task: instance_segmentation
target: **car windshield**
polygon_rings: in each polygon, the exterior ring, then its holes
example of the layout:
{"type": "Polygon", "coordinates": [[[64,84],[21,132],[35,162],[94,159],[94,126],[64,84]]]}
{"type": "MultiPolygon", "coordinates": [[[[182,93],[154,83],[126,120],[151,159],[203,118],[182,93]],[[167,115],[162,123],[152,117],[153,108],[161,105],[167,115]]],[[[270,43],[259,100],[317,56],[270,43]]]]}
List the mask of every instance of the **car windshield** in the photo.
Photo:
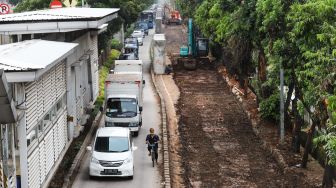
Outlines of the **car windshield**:
{"type": "Polygon", "coordinates": [[[125,152],[129,150],[129,145],[128,138],[126,137],[97,137],[95,144],[95,151],[100,152],[125,152]]]}
{"type": "Polygon", "coordinates": [[[136,53],[137,48],[129,46],[127,47],[125,47],[125,53],[136,53]]]}
{"type": "Polygon", "coordinates": [[[106,116],[111,117],[123,118],[134,117],[137,115],[137,104],[136,99],[130,98],[109,98],[107,102],[107,105],[106,116]]]}
{"type": "Polygon", "coordinates": [[[137,44],[137,40],[136,42],[135,38],[127,38],[125,41],[126,44],[137,44]]]}
{"type": "Polygon", "coordinates": [[[141,23],[140,26],[142,28],[145,30],[149,28],[148,27],[147,23],[141,23]]]}

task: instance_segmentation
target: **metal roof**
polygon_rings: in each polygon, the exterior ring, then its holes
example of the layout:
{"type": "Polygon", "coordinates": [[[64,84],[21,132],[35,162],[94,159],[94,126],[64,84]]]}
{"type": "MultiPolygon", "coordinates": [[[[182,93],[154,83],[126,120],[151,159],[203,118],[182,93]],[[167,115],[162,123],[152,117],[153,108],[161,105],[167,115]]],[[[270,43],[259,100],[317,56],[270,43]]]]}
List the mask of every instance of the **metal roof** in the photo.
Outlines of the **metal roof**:
{"type": "Polygon", "coordinates": [[[77,8],[71,7],[69,8],[64,8],[50,9],[35,11],[2,15],[0,15],[0,34],[8,35],[23,34],[44,33],[67,32],[86,29],[93,29],[102,30],[104,25],[108,22],[114,19],[118,16],[117,12],[120,10],[116,8],[77,8]]]}
{"type": "Polygon", "coordinates": [[[105,81],[120,82],[133,82],[142,80],[142,76],[138,74],[109,74],[106,79],[105,81]]]}
{"type": "Polygon", "coordinates": [[[79,44],[73,43],[57,42],[53,41],[37,40],[28,40],[22,42],[0,45],[0,69],[4,69],[6,71],[27,71],[32,70],[45,69],[50,64],[57,63],[67,56],[68,54],[73,52],[74,48],[79,44]]]}
{"type": "Polygon", "coordinates": [[[97,20],[109,15],[116,13],[120,10],[116,8],[82,8],[70,7],[68,8],[61,8],[41,10],[10,14],[2,15],[0,15],[0,23],[26,22],[47,21],[62,21],[79,20],[97,20]]]}

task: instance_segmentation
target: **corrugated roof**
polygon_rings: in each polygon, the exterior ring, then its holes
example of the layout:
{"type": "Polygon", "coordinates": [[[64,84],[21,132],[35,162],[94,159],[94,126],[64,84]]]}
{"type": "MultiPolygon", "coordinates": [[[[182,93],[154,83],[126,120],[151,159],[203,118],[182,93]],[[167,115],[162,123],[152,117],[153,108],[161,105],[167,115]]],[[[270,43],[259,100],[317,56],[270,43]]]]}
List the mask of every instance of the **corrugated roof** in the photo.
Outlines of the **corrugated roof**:
{"type": "Polygon", "coordinates": [[[22,42],[0,45],[0,69],[12,71],[20,71],[29,70],[44,69],[50,64],[54,63],[58,61],[66,54],[73,50],[78,44],[74,43],[57,42],[53,41],[39,40],[28,40],[22,42]]]}
{"type": "Polygon", "coordinates": [[[49,9],[43,10],[33,11],[18,13],[2,15],[0,15],[0,23],[4,23],[8,22],[10,23],[17,22],[21,22],[44,21],[60,21],[65,20],[63,21],[74,20],[96,20],[104,17],[118,12],[120,10],[117,8],[88,8],[68,7],[70,8],[65,8],[49,9]]]}

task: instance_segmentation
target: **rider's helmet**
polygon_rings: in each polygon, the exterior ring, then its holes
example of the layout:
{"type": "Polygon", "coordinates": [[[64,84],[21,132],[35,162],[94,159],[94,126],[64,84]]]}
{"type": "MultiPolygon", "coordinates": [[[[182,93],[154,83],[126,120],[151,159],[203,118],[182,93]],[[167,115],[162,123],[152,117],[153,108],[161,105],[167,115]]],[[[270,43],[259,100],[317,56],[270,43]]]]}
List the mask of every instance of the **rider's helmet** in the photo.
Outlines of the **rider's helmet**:
{"type": "Polygon", "coordinates": [[[150,134],[154,134],[154,129],[152,128],[150,128],[150,134]]]}

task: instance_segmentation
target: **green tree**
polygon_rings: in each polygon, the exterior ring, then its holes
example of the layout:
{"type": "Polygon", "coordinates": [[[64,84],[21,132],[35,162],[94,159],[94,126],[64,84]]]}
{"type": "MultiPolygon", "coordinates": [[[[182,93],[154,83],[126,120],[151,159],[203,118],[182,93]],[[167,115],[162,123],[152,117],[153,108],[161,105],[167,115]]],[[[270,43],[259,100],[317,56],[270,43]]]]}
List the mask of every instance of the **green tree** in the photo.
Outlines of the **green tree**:
{"type": "Polygon", "coordinates": [[[322,187],[333,187],[333,167],[336,166],[336,96],[330,96],[326,101],[328,108],[329,119],[327,123],[327,127],[321,131],[322,134],[318,137],[314,139],[314,142],[316,146],[318,146],[323,145],[323,149],[324,149],[326,153],[326,157],[325,161],[326,161],[324,174],[323,176],[323,180],[322,187]]]}
{"type": "Polygon", "coordinates": [[[313,0],[303,4],[295,4],[291,6],[291,10],[287,16],[288,24],[292,29],[288,34],[290,41],[299,53],[296,55],[295,70],[296,82],[299,95],[298,97],[302,103],[304,108],[311,116],[313,123],[309,131],[303,159],[302,166],[305,167],[307,163],[308,153],[311,148],[312,137],[315,131],[316,125],[320,128],[325,125],[328,118],[327,110],[324,104],[324,100],[334,91],[334,84],[335,77],[333,71],[329,70],[335,70],[336,64],[334,60],[335,50],[331,50],[335,47],[336,35],[336,30],[335,26],[336,17],[334,13],[336,6],[336,1],[320,0],[313,0]],[[314,110],[311,110],[313,106],[314,110]]]}
{"type": "MultiPolygon", "coordinates": [[[[280,113],[273,113],[273,109],[277,111],[278,101],[272,99],[277,92],[279,83],[279,70],[282,66],[285,71],[285,84],[288,88],[285,104],[285,110],[286,124],[291,125],[289,120],[293,119],[293,148],[295,152],[299,152],[299,134],[304,123],[302,116],[303,110],[309,113],[313,123],[308,132],[308,137],[302,162],[304,168],[307,164],[307,157],[311,147],[312,138],[316,127],[321,128],[326,127],[327,121],[330,116],[324,103],[325,99],[336,92],[336,67],[335,54],[336,35],[335,26],[336,20],[334,11],[336,1],[330,0],[310,0],[306,1],[296,0],[259,0],[253,1],[205,0],[198,7],[194,15],[197,24],[206,36],[221,44],[227,59],[225,64],[228,68],[232,67],[237,70],[231,72],[243,76],[250,73],[249,66],[254,66],[258,71],[257,81],[254,89],[262,102],[265,117],[276,116],[280,113]]],[[[332,146],[334,141],[329,142],[332,146]]]]}
{"type": "Polygon", "coordinates": [[[24,0],[17,4],[17,5],[14,10],[14,12],[21,12],[28,11],[39,10],[49,8],[49,6],[51,2],[50,0],[24,0]]]}
{"type": "Polygon", "coordinates": [[[108,25],[107,32],[104,33],[100,35],[99,36],[98,41],[99,39],[99,50],[106,48],[109,44],[111,39],[112,39],[113,34],[121,30],[121,25],[124,24],[124,28],[125,30],[131,26],[137,19],[141,11],[143,10],[151,4],[153,3],[153,0],[146,0],[142,1],[138,0],[115,0],[111,1],[107,0],[89,0],[87,1],[92,7],[101,8],[120,8],[119,12],[118,13],[118,18],[113,20],[111,24],[108,25]]]}

